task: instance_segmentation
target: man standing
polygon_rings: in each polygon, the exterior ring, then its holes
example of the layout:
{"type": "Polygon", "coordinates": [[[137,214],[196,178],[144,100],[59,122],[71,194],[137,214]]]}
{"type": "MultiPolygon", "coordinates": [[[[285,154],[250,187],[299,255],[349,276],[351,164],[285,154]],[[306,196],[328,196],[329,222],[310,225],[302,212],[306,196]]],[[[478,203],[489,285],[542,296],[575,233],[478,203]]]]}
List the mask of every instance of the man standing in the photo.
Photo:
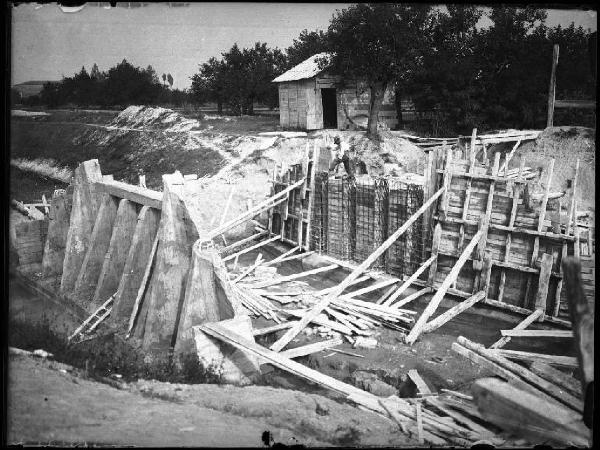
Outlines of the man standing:
{"type": "Polygon", "coordinates": [[[339,136],[334,137],[334,157],[330,164],[329,168],[330,172],[336,173],[340,164],[342,164],[350,180],[354,179],[354,163],[350,157],[349,152],[350,148],[347,142],[342,142],[339,136]]]}

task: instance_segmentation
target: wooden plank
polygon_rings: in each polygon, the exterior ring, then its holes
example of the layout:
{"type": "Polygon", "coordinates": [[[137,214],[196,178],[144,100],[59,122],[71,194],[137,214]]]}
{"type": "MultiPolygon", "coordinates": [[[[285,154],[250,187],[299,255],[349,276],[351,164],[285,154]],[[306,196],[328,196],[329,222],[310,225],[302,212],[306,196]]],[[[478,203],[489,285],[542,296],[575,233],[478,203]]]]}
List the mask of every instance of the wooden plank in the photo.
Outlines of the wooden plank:
{"type": "Polygon", "coordinates": [[[372,285],[340,296],[340,299],[348,299],[356,297],[388,286],[397,282],[397,280],[393,279],[387,279],[382,281],[381,281],[372,285]]]}
{"type": "MultiPolygon", "coordinates": [[[[572,196],[566,227],[565,234],[569,235],[571,231],[571,226],[577,229],[576,220],[575,207],[577,191],[576,189],[580,163],[580,159],[577,158],[574,178],[572,182],[572,196]]],[[[558,283],[555,296],[555,300],[553,314],[555,317],[559,314],[563,281],[561,278],[558,283]]],[[[567,244],[565,241],[562,246],[561,261],[564,261],[568,255],[567,244]]],[[[561,274],[562,272],[562,263],[561,265],[561,274]]]]}
{"type": "Polygon", "coordinates": [[[511,330],[500,330],[502,336],[519,337],[544,337],[567,338],[572,338],[574,333],[570,330],[517,330],[513,329],[511,330]]]}
{"type": "MultiPolygon", "coordinates": [[[[431,266],[429,270],[428,279],[428,284],[433,285],[437,273],[438,255],[440,248],[442,237],[442,225],[438,222],[434,229],[432,240],[432,244],[431,257],[435,257],[431,263],[431,266]]],[[[416,278],[413,283],[417,281],[416,278]]]]}
{"type": "Polygon", "coordinates": [[[282,349],[288,343],[315,317],[334,299],[339,295],[357,278],[366,270],[408,229],[437,199],[444,191],[443,187],[426,202],[411,217],[362,263],[350,274],[332,291],[314,306],[298,324],[292,328],[279,340],[272,345],[271,349],[278,351],[282,349]]]}
{"type": "Polygon", "coordinates": [[[594,395],[593,383],[594,379],[594,314],[583,291],[580,272],[581,268],[579,261],[568,257],[563,263],[563,268],[565,275],[566,292],[569,303],[569,309],[574,335],[574,340],[579,368],[582,387],[582,396],[585,400],[584,420],[588,426],[592,426],[594,395]]]}
{"type": "Polygon", "coordinates": [[[280,352],[279,354],[288,358],[294,358],[311,354],[328,349],[334,347],[343,343],[343,339],[340,337],[324,341],[314,343],[280,352]]]}
{"type": "Polygon", "coordinates": [[[471,253],[474,249],[483,235],[485,229],[481,228],[476,234],[469,243],[452,269],[423,312],[405,339],[405,342],[410,345],[414,343],[421,332],[427,321],[435,311],[441,302],[453,282],[457,277],[462,267],[471,253]]]}
{"type": "Polygon", "coordinates": [[[412,369],[408,371],[407,375],[416,386],[418,395],[432,395],[433,393],[429,388],[425,381],[422,378],[416,369],[412,369]]]}
{"type": "Polygon", "coordinates": [[[566,390],[568,392],[576,397],[581,398],[581,383],[572,376],[568,375],[568,374],[554,368],[548,364],[537,361],[534,361],[529,367],[531,371],[566,390]]]}
{"type": "Polygon", "coordinates": [[[589,432],[580,421],[579,417],[570,410],[545,401],[536,396],[513,387],[506,383],[492,378],[485,378],[476,381],[471,389],[479,411],[486,421],[490,422],[506,431],[513,432],[520,436],[525,435],[532,442],[546,442],[550,440],[556,445],[590,447],[589,432]]]}
{"type": "Polygon", "coordinates": [[[315,274],[335,269],[339,267],[338,265],[335,264],[327,266],[321,267],[298,273],[269,280],[252,284],[252,288],[262,288],[289,281],[315,274]]]}
{"type": "Polygon", "coordinates": [[[277,353],[248,340],[233,332],[225,329],[217,323],[207,323],[195,327],[213,337],[229,344],[247,353],[260,357],[281,369],[293,374],[304,378],[310,381],[347,396],[354,394],[361,399],[363,398],[367,401],[361,403],[366,407],[385,414],[385,410],[377,403],[377,397],[355,387],[318,372],[277,353]],[[373,401],[379,406],[373,408],[373,401]]]}
{"type": "Polygon", "coordinates": [[[130,318],[127,331],[126,338],[129,338],[131,332],[135,323],[138,311],[145,293],[148,282],[152,268],[159,240],[159,236],[157,232],[154,240],[151,252],[150,253],[148,262],[145,269],[144,273],[136,298],[130,318]]]}
{"type": "Polygon", "coordinates": [[[434,254],[417,269],[399,288],[395,291],[393,295],[388,298],[382,305],[390,306],[423,272],[436,260],[437,256],[434,254]]]}
{"type": "Polygon", "coordinates": [[[268,231],[262,231],[248,237],[235,242],[228,246],[220,249],[219,252],[222,254],[226,253],[234,249],[251,241],[259,238],[268,234],[268,231]]]}
{"type": "Polygon", "coordinates": [[[290,327],[293,326],[294,321],[287,321],[273,326],[257,329],[253,329],[253,334],[255,337],[273,333],[290,327]]]}
{"type": "Polygon", "coordinates": [[[127,199],[135,203],[152,207],[160,210],[162,207],[162,192],[156,191],[127,183],[116,181],[105,181],[107,180],[93,183],[93,189],[99,193],[106,193],[116,197],[127,199]]]}
{"type": "Polygon", "coordinates": [[[451,308],[426,324],[423,328],[424,333],[430,332],[440,327],[452,319],[472,306],[479,301],[484,299],[486,295],[485,291],[480,291],[470,297],[457,305],[451,308]]]}
{"type": "Polygon", "coordinates": [[[424,295],[433,291],[434,290],[431,286],[427,286],[422,289],[421,289],[399,301],[394,304],[390,305],[391,307],[396,309],[401,307],[424,295]]]}
{"type": "Polygon", "coordinates": [[[422,416],[421,407],[420,403],[416,403],[415,406],[415,411],[417,426],[417,439],[420,444],[424,444],[423,431],[423,421],[422,416]]]}
{"type": "MultiPolygon", "coordinates": [[[[513,184],[512,204],[511,213],[508,225],[509,228],[514,227],[516,217],[519,198],[521,191],[521,185],[513,184]]],[[[502,268],[498,294],[498,301],[502,301],[504,296],[504,291],[506,280],[506,270],[502,268]]],[[[512,243],[512,233],[507,231],[504,258],[504,262],[508,262],[510,254],[510,250],[512,243]]],[[[524,158],[521,156],[519,167],[519,179],[522,176],[524,164],[524,158]]]]}
{"type": "Polygon", "coordinates": [[[450,195],[449,190],[452,178],[452,149],[447,147],[446,152],[446,157],[443,181],[443,194],[440,200],[439,214],[445,217],[447,213],[449,198],[450,195]]]}
{"type": "Polygon", "coordinates": [[[264,240],[260,242],[228,256],[222,259],[224,263],[225,262],[231,260],[237,257],[268,244],[280,239],[280,235],[278,235],[265,240],[264,240]]]}
{"type": "Polygon", "coordinates": [[[470,341],[462,336],[457,337],[457,343],[475,352],[517,375],[521,378],[535,387],[553,397],[562,403],[579,412],[582,412],[583,408],[580,400],[567,393],[563,392],[559,388],[518,364],[508,360],[504,357],[498,354],[504,350],[489,350],[481,345],[470,341]]]}
{"type": "MultiPolygon", "coordinates": [[[[536,294],[535,303],[535,309],[541,309],[546,312],[547,298],[551,272],[552,270],[553,258],[551,254],[545,253],[542,256],[541,268],[540,269],[538,285],[538,290],[536,294]]],[[[543,321],[543,316],[541,316],[539,321],[543,321]]]]}
{"type": "Polygon", "coordinates": [[[578,367],[577,359],[576,357],[557,355],[552,355],[537,353],[514,350],[490,349],[490,351],[501,356],[512,360],[528,362],[532,362],[536,361],[558,366],[570,368],[574,368],[578,367]]]}
{"type": "MultiPolygon", "coordinates": [[[[273,265],[292,260],[301,259],[306,257],[314,253],[314,251],[308,251],[310,252],[306,252],[294,255],[288,256],[279,260],[276,260],[277,258],[271,261],[264,263],[263,266],[269,266],[273,265]]],[[[298,247],[294,247],[295,250],[298,247]]]]}
{"type": "MultiPolygon", "coordinates": [[[[548,168],[548,175],[544,194],[540,208],[540,211],[537,228],[537,232],[541,233],[543,228],[550,187],[552,180],[555,160],[551,158],[548,168]]],[[[538,258],[539,246],[539,236],[535,236],[532,254],[529,266],[533,267],[538,258]]],[[[527,283],[525,295],[525,300],[527,301],[529,297],[529,293],[532,285],[532,277],[529,277],[527,283]]]]}
{"type": "MultiPolygon", "coordinates": [[[[262,258],[262,253],[259,253],[255,261],[252,265],[248,267],[232,281],[232,284],[236,284],[241,280],[254,271],[257,267],[261,265],[263,261],[262,258]]],[[[237,261],[238,255],[237,257],[236,255],[236,263],[237,261]]]]}
{"type": "Polygon", "coordinates": [[[300,187],[304,182],[304,178],[286,188],[282,191],[275,194],[264,201],[259,203],[250,210],[229,221],[221,226],[209,232],[207,236],[202,238],[208,240],[213,239],[246,221],[251,219],[262,212],[271,208],[284,201],[289,192],[300,187]]]}
{"type": "MultiPolygon", "coordinates": [[[[544,311],[541,309],[536,309],[535,311],[513,328],[513,330],[522,330],[526,328],[541,316],[544,315],[544,311]]],[[[508,343],[512,339],[508,336],[504,336],[489,347],[491,349],[497,349],[502,347],[508,343]]]]}
{"type": "Polygon", "coordinates": [[[306,238],[307,245],[306,246],[306,250],[310,250],[311,235],[313,218],[313,214],[315,191],[316,181],[317,167],[319,162],[320,154],[320,147],[313,140],[313,152],[311,169],[310,178],[310,192],[308,201],[307,214],[308,221],[306,233],[307,237],[306,238]]]}

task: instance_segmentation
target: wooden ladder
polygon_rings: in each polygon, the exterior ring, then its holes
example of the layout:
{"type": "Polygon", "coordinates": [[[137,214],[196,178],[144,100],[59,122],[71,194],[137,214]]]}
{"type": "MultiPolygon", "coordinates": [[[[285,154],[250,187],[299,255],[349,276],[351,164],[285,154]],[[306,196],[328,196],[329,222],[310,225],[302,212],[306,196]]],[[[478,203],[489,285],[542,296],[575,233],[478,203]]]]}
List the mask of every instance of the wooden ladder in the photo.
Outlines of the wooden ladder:
{"type": "Polygon", "coordinates": [[[110,314],[112,310],[112,305],[116,292],[101,306],[80,325],[68,338],[68,343],[80,343],[91,338],[88,337],[84,339],[84,336],[92,333],[100,323],[106,319],[110,314]]]}

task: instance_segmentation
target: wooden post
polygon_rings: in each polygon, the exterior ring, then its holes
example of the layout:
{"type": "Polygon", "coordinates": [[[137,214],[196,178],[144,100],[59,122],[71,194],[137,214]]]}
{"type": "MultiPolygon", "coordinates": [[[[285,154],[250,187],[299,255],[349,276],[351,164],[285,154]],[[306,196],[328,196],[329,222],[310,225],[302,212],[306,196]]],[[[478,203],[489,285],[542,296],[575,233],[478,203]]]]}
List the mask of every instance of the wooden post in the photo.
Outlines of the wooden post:
{"type": "Polygon", "coordinates": [[[445,187],[442,187],[426,202],[411,217],[362,263],[356,268],[332,291],[318,303],[293,327],[271,346],[271,350],[279,351],[292,340],[295,336],[334,299],[339,295],[357,278],[366,270],[417,220],[439,197],[445,191],[445,187]]]}
{"type": "MultiPolygon", "coordinates": [[[[483,235],[478,244],[478,259],[483,263],[485,249],[487,245],[487,236],[490,224],[493,205],[493,199],[495,191],[495,182],[493,178],[490,183],[485,213],[482,226],[483,235]]],[[[500,155],[500,152],[496,152],[494,156],[494,162],[492,168],[492,176],[495,177],[498,175],[500,155]]],[[[482,288],[482,282],[483,270],[477,272],[474,285],[474,291],[482,288]]]]}
{"type": "MultiPolygon", "coordinates": [[[[510,228],[514,227],[518,206],[518,202],[522,187],[520,183],[513,184],[512,205],[511,213],[508,226],[510,228]]],[[[504,291],[506,279],[506,269],[502,267],[499,288],[498,301],[502,301],[504,295],[504,291]]],[[[506,244],[504,256],[504,262],[508,262],[510,255],[510,250],[512,242],[512,232],[507,231],[506,244]]],[[[521,180],[524,166],[524,159],[522,156],[520,159],[518,180],[521,180]]]]}
{"type": "Polygon", "coordinates": [[[547,122],[547,128],[552,127],[553,125],[553,118],[555,101],[556,81],[556,70],[558,62],[559,56],[559,45],[554,43],[553,50],[552,65],[550,82],[549,89],[548,101],[547,122]]]}
{"type": "MultiPolygon", "coordinates": [[[[469,206],[471,194],[472,177],[468,177],[467,182],[465,193],[465,198],[463,206],[462,217],[463,223],[460,224],[459,235],[458,247],[457,251],[462,251],[464,242],[464,221],[467,220],[469,206]]],[[[469,153],[469,164],[468,173],[474,173],[475,155],[475,138],[477,129],[474,129],[472,138],[471,143],[471,150],[469,153]]],[[[453,288],[457,287],[454,284],[453,288]]]]}
{"type": "MultiPolygon", "coordinates": [[[[541,233],[544,225],[546,209],[547,205],[551,182],[552,182],[555,160],[551,158],[548,168],[548,174],[545,191],[540,208],[540,210],[537,231],[541,233]]],[[[532,254],[530,262],[530,266],[533,267],[538,259],[539,247],[539,236],[535,236],[532,254]]],[[[525,304],[527,305],[532,282],[532,278],[530,275],[528,278],[525,294],[525,304]]]]}
{"type": "Polygon", "coordinates": [[[306,246],[303,248],[306,250],[311,250],[311,237],[312,223],[314,219],[313,215],[314,199],[315,197],[316,175],[318,171],[317,169],[319,164],[320,152],[320,147],[313,142],[313,150],[312,163],[310,173],[310,179],[309,194],[307,212],[307,216],[308,222],[306,232],[306,246]]]}
{"type": "Polygon", "coordinates": [[[444,140],[444,145],[446,157],[444,176],[443,183],[444,192],[440,200],[440,204],[439,213],[440,217],[444,220],[446,218],[449,201],[449,188],[451,183],[452,175],[452,148],[447,148],[444,140]]]}
{"type": "Polygon", "coordinates": [[[432,258],[434,258],[431,264],[429,271],[427,284],[433,287],[435,279],[437,272],[437,265],[439,249],[441,241],[442,231],[442,225],[438,222],[435,227],[433,234],[432,243],[432,258]]]}
{"type": "MultiPolygon", "coordinates": [[[[572,197],[566,226],[565,235],[570,235],[572,223],[576,229],[576,213],[575,209],[577,190],[576,192],[577,180],[579,171],[580,159],[578,158],[576,162],[575,175],[572,184],[572,197]]],[[[557,316],[559,314],[563,282],[562,278],[558,281],[553,312],[553,316],[557,316]]],[[[562,245],[561,262],[568,256],[567,249],[567,244],[565,240],[562,245]]],[[[562,263],[560,270],[562,274],[562,263]]]]}
{"type": "Polygon", "coordinates": [[[484,234],[484,229],[480,228],[463,252],[440,287],[432,298],[430,302],[421,315],[405,339],[405,342],[410,345],[416,341],[427,321],[436,310],[443,299],[447,291],[458,276],[461,269],[484,234]]]}
{"type": "Polygon", "coordinates": [[[584,421],[586,425],[591,426],[593,407],[594,355],[594,316],[583,290],[581,278],[581,267],[580,262],[576,259],[568,257],[563,262],[563,270],[572,325],[575,338],[574,340],[577,352],[577,356],[580,372],[580,377],[582,388],[582,396],[585,402],[584,411],[584,421]]]}
{"type": "MultiPolygon", "coordinates": [[[[542,256],[541,266],[539,275],[538,290],[536,294],[535,303],[535,309],[542,309],[545,313],[546,309],[548,292],[549,284],[553,261],[553,258],[551,254],[544,253],[542,256]]],[[[543,321],[544,315],[540,316],[540,322],[543,321]]]]}

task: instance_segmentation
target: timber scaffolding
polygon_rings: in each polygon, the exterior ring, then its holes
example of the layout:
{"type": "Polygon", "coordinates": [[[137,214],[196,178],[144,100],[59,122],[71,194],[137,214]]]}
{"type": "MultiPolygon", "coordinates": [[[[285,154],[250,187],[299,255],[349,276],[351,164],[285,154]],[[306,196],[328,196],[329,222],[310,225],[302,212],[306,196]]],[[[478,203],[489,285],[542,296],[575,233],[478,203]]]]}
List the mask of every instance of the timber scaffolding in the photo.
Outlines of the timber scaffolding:
{"type": "MultiPolygon", "coordinates": [[[[422,332],[430,332],[477,303],[528,315],[514,330],[499,330],[499,340],[484,354],[506,359],[548,361],[548,355],[502,350],[502,346],[536,320],[570,326],[561,315],[561,287],[563,258],[571,253],[581,258],[580,245],[585,240],[570,223],[551,232],[546,224],[547,188],[540,204],[528,205],[521,200],[528,170],[500,170],[500,155],[496,153],[491,166],[484,155],[478,160],[477,145],[434,148],[430,151],[422,184],[404,180],[360,180],[346,189],[353,194],[337,200],[337,218],[330,215],[329,185],[337,185],[343,193],[345,180],[328,177],[329,150],[308,144],[303,163],[274,175],[272,195],[244,213],[207,232],[191,219],[186,200],[189,181],[178,173],[163,176],[163,193],[121,183],[101,174],[97,161],[86,161],[76,169],[72,202],[61,195],[52,199],[51,216],[56,205],[69,204],[70,211],[58,208],[50,224],[43,257],[44,274],[58,276],[62,294],[93,313],[70,338],[85,338],[103,322],[117,331],[137,339],[148,354],[169,353],[184,355],[194,352],[205,366],[222,365],[225,382],[248,383],[264,361],[340,393],[364,408],[393,418],[402,430],[433,444],[469,445],[479,439],[495,437],[494,421],[474,412],[473,404],[456,405],[456,398],[418,399],[381,398],[301,365],[292,359],[339,345],[342,337],[352,343],[370,336],[379,325],[403,332],[406,343],[412,344],[422,332]],[[226,232],[266,212],[267,226],[259,226],[255,235],[219,248],[217,242],[226,232]],[[299,279],[341,268],[352,271],[339,284],[317,291],[297,285],[299,279]],[[327,265],[286,276],[277,275],[275,265],[320,252],[327,265]],[[251,266],[239,267],[240,256],[280,240],[294,246],[269,262],[259,255],[251,266]],[[309,323],[333,339],[286,350],[287,346],[309,323]],[[341,259],[329,256],[330,244],[340,229],[355,232],[342,248],[341,259]],[[437,317],[432,317],[447,293],[467,299],[437,317]],[[404,307],[426,293],[435,293],[421,315],[404,307]],[[286,330],[268,349],[256,343],[254,337],[286,330]],[[274,320],[275,326],[253,330],[249,315],[274,320]],[[356,297],[383,289],[376,302],[363,301],[356,297]],[[347,206],[354,208],[345,225],[336,224],[347,206]],[[485,423],[465,422],[465,409],[485,423]],[[409,295],[405,292],[413,284],[423,288],[409,295]],[[297,290],[280,286],[294,281],[297,290]],[[308,307],[289,307],[296,302],[308,307]],[[517,254],[521,265],[510,258],[517,254]],[[372,282],[358,289],[352,286],[372,282]],[[406,195],[392,194],[405,189],[406,195]],[[241,352],[231,353],[231,345],[241,352]]],[[[577,426],[571,435],[555,436],[577,446],[587,438],[577,426]]],[[[497,369],[509,383],[525,375],[497,369]]],[[[574,367],[573,358],[551,356],[561,364],[574,367]]],[[[580,407],[568,397],[567,417],[580,407]]],[[[555,389],[529,376],[547,391],[555,389]]],[[[539,405],[537,413],[548,414],[544,404],[539,405]]],[[[593,235],[587,239],[588,248],[593,250],[593,235]]],[[[571,219],[577,206],[570,202],[571,219]]]]}

